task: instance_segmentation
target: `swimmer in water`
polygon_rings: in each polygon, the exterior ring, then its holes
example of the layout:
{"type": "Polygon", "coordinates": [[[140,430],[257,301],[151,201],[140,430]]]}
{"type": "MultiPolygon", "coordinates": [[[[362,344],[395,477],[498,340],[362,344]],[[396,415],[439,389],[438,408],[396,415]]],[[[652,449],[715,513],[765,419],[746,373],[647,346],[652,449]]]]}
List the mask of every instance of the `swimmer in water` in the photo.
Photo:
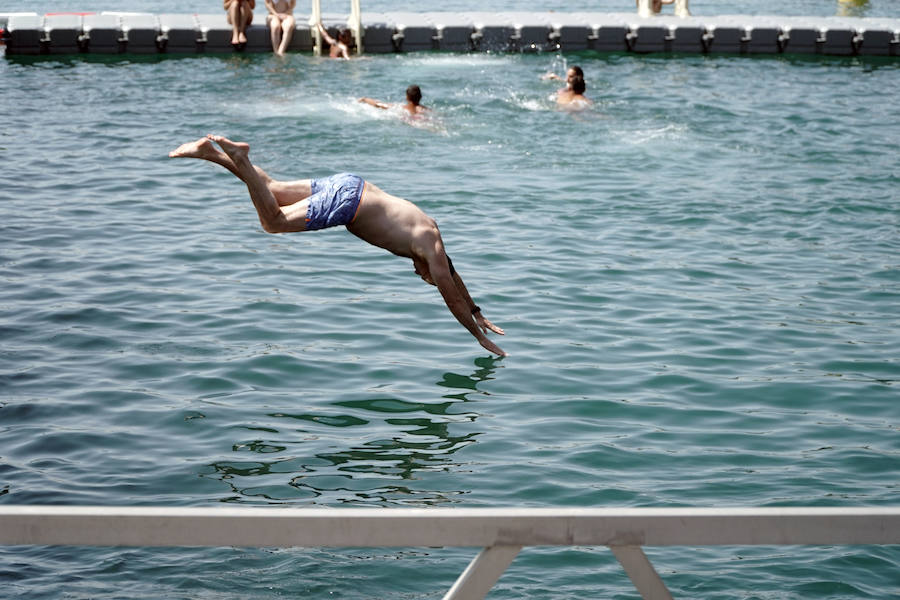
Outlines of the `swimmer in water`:
{"type": "MultiPolygon", "coordinates": [[[[406,91],[406,102],[402,108],[413,116],[424,114],[430,110],[421,104],[422,93],[419,85],[410,85],[406,91]]],[[[382,102],[371,98],[363,97],[358,101],[381,109],[388,109],[392,108],[393,104],[382,102]]]]}
{"type": "Polygon", "coordinates": [[[487,337],[488,331],[503,335],[504,331],[485,318],[469,294],[463,282],[446,253],[436,222],[411,202],[391,195],[356,176],[345,173],[313,180],[277,181],[249,161],[249,144],[231,141],[221,136],[210,136],[184,144],[170,153],[170,157],[198,158],[222,165],[245,183],[263,228],[268,233],[302,232],[342,225],[349,231],[366,242],[412,260],[416,274],[429,284],[436,286],[451,313],[478,341],[485,349],[500,356],[507,354],[487,337]]]}
{"type": "Polygon", "coordinates": [[[272,48],[274,53],[278,56],[284,56],[287,48],[291,41],[295,28],[295,19],[293,15],[293,11],[297,0],[265,0],[265,4],[268,11],[267,20],[267,24],[270,30],[272,48]]]}
{"type": "Polygon", "coordinates": [[[247,43],[246,30],[252,22],[255,5],[255,0],[223,0],[224,9],[227,15],[227,21],[233,28],[231,44],[237,49],[242,50],[247,43]]]}
{"type": "Polygon", "coordinates": [[[329,57],[332,58],[350,59],[349,50],[352,40],[352,35],[349,29],[341,29],[336,40],[330,36],[319,20],[317,27],[323,39],[329,46],[329,57]]]}
{"type": "Polygon", "coordinates": [[[558,106],[573,109],[579,109],[588,107],[593,103],[584,94],[586,87],[583,77],[575,76],[570,79],[566,88],[559,90],[556,101],[558,106]]]}
{"type": "MultiPolygon", "coordinates": [[[[558,105],[571,105],[574,101],[574,106],[588,105],[592,102],[583,95],[586,88],[586,84],[584,80],[584,73],[580,66],[574,65],[566,70],[566,87],[560,88],[557,92],[556,101],[558,105]],[[575,92],[574,87],[575,80],[580,80],[579,86],[580,92],[575,92]]],[[[542,77],[542,79],[561,80],[559,76],[553,73],[548,73],[542,77]]]]}

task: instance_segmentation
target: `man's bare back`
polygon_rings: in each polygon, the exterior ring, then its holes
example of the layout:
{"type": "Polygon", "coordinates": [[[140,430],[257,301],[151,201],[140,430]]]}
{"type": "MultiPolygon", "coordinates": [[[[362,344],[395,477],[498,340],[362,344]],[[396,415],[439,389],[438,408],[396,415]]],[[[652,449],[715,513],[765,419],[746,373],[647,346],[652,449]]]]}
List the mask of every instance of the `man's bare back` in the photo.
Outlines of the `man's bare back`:
{"type": "Polygon", "coordinates": [[[272,233],[299,232],[333,225],[331,221],[319,223],[323,211],[320,205],[336,206],[334,214],[324,216],[330,218],[337,215],[346,219],[336,224],[344,224],[350,232],[367,242],[413,261],[415,272],[425,281],[437,287],[451,313],[486,349],[504,357],[506,353],[485,336],[488,331],[503,335],[503,330],[486,319],[469,295],[465,285],[446,254],[436,222],[411,202],[387,193],[370,183],[347,173],[319,180],[277,181],[249,161],[249,145],[232,141],[220,136],[208,136],[197,141],[184,144],[169,154],[170,157],[198,158],[219,164],[233,173],[246,184],[264,231],[272,233]],[[327,183],[331,194],[325,203],[323,190],[313,194],[313,187],[327,183]],[[212,141],[219,145],[223,151],[214,148],[212,141]]]}
{"type": "Polygon", "coordinates": [[[364,201],[360,205],[356,220],[347,226],[348,231],[368,242],[403,257],[416,258],[424,254],[423,247],[440,243],[440,235],[436,223],[414,204],[404,199],[389,194],[368,182],[364,201]]]}

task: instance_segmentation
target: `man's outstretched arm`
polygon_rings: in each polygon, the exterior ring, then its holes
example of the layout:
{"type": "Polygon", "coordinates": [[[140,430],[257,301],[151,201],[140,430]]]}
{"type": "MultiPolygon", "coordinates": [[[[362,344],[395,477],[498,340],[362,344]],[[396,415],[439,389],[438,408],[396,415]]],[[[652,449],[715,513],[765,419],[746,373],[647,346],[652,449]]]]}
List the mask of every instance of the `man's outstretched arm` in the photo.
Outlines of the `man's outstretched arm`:
{"type": "Polygon", "coordinates": [[[506,334],[503,329],[495,325],[482,315],[481,310],[472,299],[463,281],[455,269],[452,273],[453,278],[458,290],[465,301],[476,323],[482,330],[485,334],[489,330],[500,335],[506,334]]]}
{"type": "MultiPolygon", "coordinates": [[[[429,268],[432,279],[442,296],[449,309],[456,319],[478,340],[482,347],[501,356],[508,356],[505,352],[489,339],[482,330],[482,325],[478,323],[472,313],[474,304],[466,291],[465,298],[461,292],[456,280],[463,281],[456,275],[451,275],[446,259],[437,259],[437,255],[445,257],[444,253],[440,252],[429,261],[429,268]]],[[[492,332],[499,329],[490,324],[492,332]]],[[[481,316],[482,321],[488,321],[481,316]]],[[[466,289],[463,284],[462,289],[466,289]]]]}
{"type": "Polygon", "coordinates": [[[366,97],[362,97],[357,100],[361,103],[364,103],[380,109],[389,109],[390,105],[375,99],[366,97]]]}
{"type": "Polygon", "coordinates": [[[328,33],[327,31],[320,20],[317,24],[318,31],[319,31],[321,36],[327,44],[328,43],[331,47],[337,43],[328,33]]]}

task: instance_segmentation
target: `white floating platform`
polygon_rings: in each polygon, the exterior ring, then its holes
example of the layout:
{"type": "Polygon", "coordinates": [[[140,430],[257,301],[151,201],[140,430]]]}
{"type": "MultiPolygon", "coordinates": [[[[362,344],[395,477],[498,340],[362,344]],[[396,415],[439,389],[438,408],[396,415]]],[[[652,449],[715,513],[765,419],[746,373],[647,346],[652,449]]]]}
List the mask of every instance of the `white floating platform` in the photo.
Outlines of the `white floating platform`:
{"type": "MultiPolygon", "coordinates": [[[[631,13],[474,12],[388,12],[362,14],[363,44],[366,53],[429,51],[477,52],[582,51],[649,53],[807,54],[900,56],[900,19],[827,17],[746,16],[742,15],[641,18],[631,13]]],[[[231,44],[231,28],[223,14],[164,14],[104,12],[98,13],[0,13],[0,20],[7,55],[65,54],[84,53],[185,54],[271,51],[264,15],[258,14],[247,33],[248,43],[238,51],[231,44]]],[[[297,15],[298,24],[289,51],[313,52],[314,38],[306,16],[297,15]]],[[[332,30],[346,26],[346,18],[340,15],[324,15],[324,24],[332,30]]]]}

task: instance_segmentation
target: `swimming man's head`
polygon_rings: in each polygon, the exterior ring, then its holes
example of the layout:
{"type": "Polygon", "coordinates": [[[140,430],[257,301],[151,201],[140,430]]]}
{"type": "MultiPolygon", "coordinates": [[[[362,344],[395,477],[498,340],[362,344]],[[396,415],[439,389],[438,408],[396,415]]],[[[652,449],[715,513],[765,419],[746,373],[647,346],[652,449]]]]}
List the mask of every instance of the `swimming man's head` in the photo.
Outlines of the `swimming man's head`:
{"type": "Polygon", "coordinates": [[[586,85],[583,77],[576,76],[571,79],[570,84],[572,91],[576,94],[580,95],[584,93],[586,89],[586,85]]]}
{"type": "Polygon", "coordinates": [[[579,77],[584,80],[584,74],[582,69],[578,66],[573,66],[567,70],[566,78],[567,84],[571,86],[571,83],[574,78],[579,77]]]}
{"type": "Polygon", "coordinates": [[[410,85],[406,91],[406,97],[408,101],[415,105],[419,105],[421,101],[422,95],[421,88],[417,85],[410,85]]]}

